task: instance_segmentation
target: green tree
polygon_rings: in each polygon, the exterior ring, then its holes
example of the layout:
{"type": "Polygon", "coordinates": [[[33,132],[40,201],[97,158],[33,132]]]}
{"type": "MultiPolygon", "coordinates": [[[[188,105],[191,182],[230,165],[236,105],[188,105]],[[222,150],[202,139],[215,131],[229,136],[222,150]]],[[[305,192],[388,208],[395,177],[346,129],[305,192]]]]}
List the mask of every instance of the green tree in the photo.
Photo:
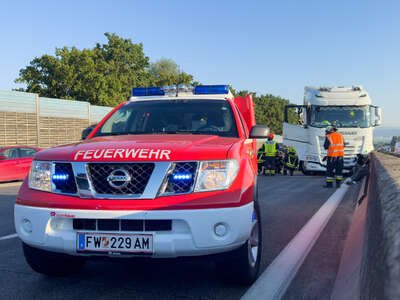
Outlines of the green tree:
{"type": "Polygon", "coordinates": [[[164,59],[150,66],[150,60],[144,53],[142,44],[133,42],[129,39],[125,39],[110,33],[105,33],[108,42],[104,44],[97,43],[92,49],[79,49],[75,47],[56,48],[55,55],[44,55],[34,58],[27,67],[21,69],[16,82],[26,84],[22,91],[37,93],[42,96],[87,101],[93,104],[114,106],[124,100],[130,95],[132,87],[149,86],[161,83],[189,83],[193,80],[193,76],[179,71],[177,64],[171,60],[164,59]]]}
{"type": "MultiPolygon", "coordinates": [[[[278,134],[282,134],[283,129],[284,113],[284,109],[286,105],[290,104],[289,100],[276,96],[270,94],[262,95],[253,94],[253,100],[255,104],[255,108],[256,120],[257,124],[262,124],[268,126],[272,132],[278,134]]],[[[290,122],[296,122],[297,116],[294,111],[289,111],[289,115],[288,117],[290,122]]],[[[237,96],[242,96],[248,94],[248,91],[237,91],[233,90],[237,96]]]]}
{"type": "Polygon", "coordinates": [[[150,69],[150,73],[156,86],[167,86],[181,84],[190,84],[193,80],[193,76],[184,72],[181,72],[178,65],[174,61],[170,59],[163,58],[151,64],[150,69]]]}

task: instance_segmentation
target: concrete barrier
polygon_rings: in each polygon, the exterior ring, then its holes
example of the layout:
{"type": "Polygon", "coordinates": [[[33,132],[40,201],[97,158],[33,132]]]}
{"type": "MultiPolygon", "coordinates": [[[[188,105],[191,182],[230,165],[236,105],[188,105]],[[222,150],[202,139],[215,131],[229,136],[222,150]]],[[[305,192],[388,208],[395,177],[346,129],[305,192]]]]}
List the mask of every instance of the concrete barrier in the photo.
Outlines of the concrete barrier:
{"type": "MultiPolygon", "coordinates": [[[[362,201],[357,204],[342,256],[341,261],[331,299],[400,299],[400,158],[377,152],[372,154],[370,174],[365,191],[366,195],[357,199],[362,201]]],[[[360,196],[364,189],[360,186],[360,196]]]]}
{"type": "MultiPolygon", "coordinates": [[[[354,213],[352,223],[345,244],[331,299],[400,299],[400,157],[376,152],[372,153],[370,174],[366,188],[366,197],[358,197],[363,201],[358,203],[354,213]]],[[[363,187],[359,188],[361,195],[363,187]]]]}
{"type": "Polygon", "coordinates": [[[362,291],[361,296],[365,299],[373,296],[382,297],[385,299],[400,299],[400,158],[380,153],[372,153],[372,171],[370,195],[372,198],[371,204],[368,209],[367,223],[368,225],[367,254],[362,273],[362,291]]]}

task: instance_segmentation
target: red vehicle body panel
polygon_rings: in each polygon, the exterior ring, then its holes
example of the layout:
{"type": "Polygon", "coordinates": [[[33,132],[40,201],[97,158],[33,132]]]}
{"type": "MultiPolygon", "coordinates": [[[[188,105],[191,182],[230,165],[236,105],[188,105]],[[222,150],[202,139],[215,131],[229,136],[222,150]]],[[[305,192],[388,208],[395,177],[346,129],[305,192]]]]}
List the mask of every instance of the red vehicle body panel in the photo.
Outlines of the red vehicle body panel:
{"type": "Polygon", "coordinates": [[[247,131],[250,132],[251,128],[256,124],[255,114],[254,103],[252,99],[252,95],[245,95],[247,96],[240,97],[236,97],[234,98],[234,102],[242,115],[245,122],[247,131]]]}
{"type": "Polygon", "coordinates": [[[218,159],[227,159],[227,152],[238,138],[222,138],[217,136],[203,135],[147,135],[114,136],[96,137],[76,144],[58,147],[42,151],[34,158],[38,160],[54,160],[77,161],[93,161],[95,158],[97,162],[116,161],[130,161],[133,159],[136,161],[154,161],[156,155],[150,155],[149,151],[136,152],[135,150],[145,150],[159,149],[158,160],[174,160],[182,161],[196,158],[197,160],[218,159]],[[162,150],[169,150],[168,155],[160,156],[162,150]],[[123,154],[115,153],[115,149],[124,149],[123,154]],[[134,150],[131,152],[126,152],[126,150],[134,150]],[[105,153],[106,149],[110,151],[105,153]]]}
{"type": "MultiPolygon", "coordinates": [[[[29,172],[33,157],[15,157],[11,158],[0,160],[0,182],[18,180],[22,180],[26,177],[29,172]]],[[[40,152],[40,148],[25,146],[11,146],[9,147],[5,147],[0,149],[0,157],[2,157],[5,152],[11,149],[15,149],[17,152],[19,148],[26,149],[33,149],[40,152]]]]}

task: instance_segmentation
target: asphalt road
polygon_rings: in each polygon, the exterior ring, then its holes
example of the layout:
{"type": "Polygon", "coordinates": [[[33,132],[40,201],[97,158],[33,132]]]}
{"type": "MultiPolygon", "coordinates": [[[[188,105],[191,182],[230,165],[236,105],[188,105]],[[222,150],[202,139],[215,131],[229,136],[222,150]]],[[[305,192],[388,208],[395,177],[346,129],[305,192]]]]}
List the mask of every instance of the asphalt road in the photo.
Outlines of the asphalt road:
{"type": "MultiPolygon", "coordinates": [[[[173,259],[144,261],[115,259],[102,261],[90,261],[81,274],[63,278],[50,278],[34,273],[24,261],[20,242],[17,237],[0,241],[0,299],[29,299],[33,298],[48,299],[107,299],[112,297],[116,299],[237,299],[246,292],[247,287],[234,285],[221,281],[216,274],[214,263],[206,259],[198,259],[193,261],[173,259]]],[[[259,177],[259,196],[264,239],[264,247],[262,265],[264,270],[335,190],[322,189],[323,177],[290,176],[259,177]]],[[[286,294],[284,299],[321,299],[328,298],[333,285],[339,263],[344,240],[353,209],[353,200],[355,192],[353,187],[337,210],[295,278],[286,294]]],[[[19,187],[5,187],[0,184],[0,238],[15,233],[13,222],[13,204],[19,187]]]]}

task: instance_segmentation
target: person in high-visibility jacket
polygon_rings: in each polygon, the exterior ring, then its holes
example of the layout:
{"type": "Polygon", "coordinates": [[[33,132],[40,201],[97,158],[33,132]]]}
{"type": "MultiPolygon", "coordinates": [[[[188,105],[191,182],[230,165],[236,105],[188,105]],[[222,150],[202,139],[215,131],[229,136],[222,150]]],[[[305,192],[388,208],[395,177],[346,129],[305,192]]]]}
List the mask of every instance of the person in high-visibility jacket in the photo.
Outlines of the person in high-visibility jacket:
{"type": "Polygon", "coordinates": [[[289,149],[285,156],[284,163],[284,169],[283,174],[286,175],[289,173],[291,177],[292,175],[293,177],[294,170],[297,169],[299,161],[296,151],[294,147],[289,147],[289,149]]]}
{"type": "Polygon", "coordinates": [[[345,145],[344,138],[342,134],[338,132],[336,126],[328,126],[326,129],[326,136],[324,144],[324,147],[327,151],[327,172],[326,183],[325,187],[333,187],[333,183],[336,179],[336,187],[340,187],[343,180],[343,169],[344,149],[345,145]]]}
{"type": "Polygon", "coordinates": [[[258,173],[259,175],[263,175],[264,173],[265,157],[264,158],[265,152],[264,154],[263,145],[259,150],[258,148],[257,157],[258,173]]]}
{"type": "Polygon", "coordinates": [[[273,141],[274,137],[273,133],[269,133],[268,140],[263,144],[262,148],[264,152],[265,164],[265,175],[275,175],[276,171],[276,158],[278,150],[277,145],[277,144],[274,140],[273,141]]]}

